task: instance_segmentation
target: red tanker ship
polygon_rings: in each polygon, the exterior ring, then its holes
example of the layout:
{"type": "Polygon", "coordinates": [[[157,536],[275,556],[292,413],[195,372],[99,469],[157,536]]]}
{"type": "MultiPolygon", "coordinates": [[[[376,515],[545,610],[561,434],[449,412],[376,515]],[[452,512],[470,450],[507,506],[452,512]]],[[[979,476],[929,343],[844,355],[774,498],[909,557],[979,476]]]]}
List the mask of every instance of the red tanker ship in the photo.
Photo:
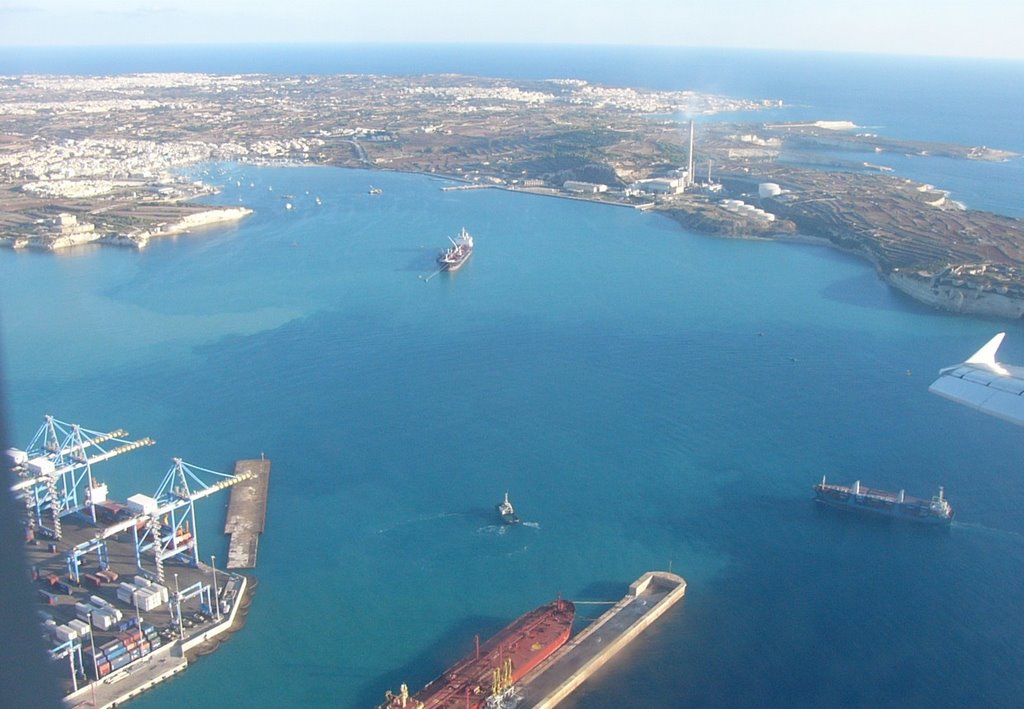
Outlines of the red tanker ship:
{"type": "Polygon", "coordinates": [[[399,695],[387,691],[385,703],[377,709],[477,709],[484,707],[489,697],[502,694],[568,641],[576,609],[571,602],[559,599],[523,615],[493,637],[478,646],[475,651],[462,659],[410,698],[406,685],[402,685],[399,695]]]}

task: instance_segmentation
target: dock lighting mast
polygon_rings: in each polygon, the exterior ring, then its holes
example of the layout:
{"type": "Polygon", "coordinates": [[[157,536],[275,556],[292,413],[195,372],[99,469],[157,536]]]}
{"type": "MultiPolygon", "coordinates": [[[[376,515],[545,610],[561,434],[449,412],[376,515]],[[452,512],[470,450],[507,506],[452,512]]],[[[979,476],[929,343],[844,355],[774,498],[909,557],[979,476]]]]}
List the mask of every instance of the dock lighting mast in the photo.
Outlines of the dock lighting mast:
{"type": "Polygon", "coordinates": [[[14,467],[19,480],[10,488],[25,504],[28,528],[33,532],[37,530],[55,539],[62,538],[61,520],[64,516],[82,511],[95,524],[95,504],[105,500],[105,488],[97,486],[92,475],[91,465],[154,443],[149,437],[133,441],[127,440],[128,433],[122,429],[105,433],[86,429],[78,425],[64,422],[48,415],[26,449],[24,462],[14,467]],[[119,444],[112,448],[106,447],[110,443],[119,444]]]}

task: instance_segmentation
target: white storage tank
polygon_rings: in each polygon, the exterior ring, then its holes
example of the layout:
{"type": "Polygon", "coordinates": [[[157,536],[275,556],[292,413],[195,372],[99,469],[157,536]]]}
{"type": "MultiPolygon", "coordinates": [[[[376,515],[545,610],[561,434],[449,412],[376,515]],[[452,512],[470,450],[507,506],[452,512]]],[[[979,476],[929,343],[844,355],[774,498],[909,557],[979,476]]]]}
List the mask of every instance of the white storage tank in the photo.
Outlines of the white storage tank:
{"type": "Polygon", "coordinates": [[[782,192],[780,185],[768,182],[770,183],[760,183],[758,186],[758,193],[760,198],[772,197],[780,195],[782,192]]]}

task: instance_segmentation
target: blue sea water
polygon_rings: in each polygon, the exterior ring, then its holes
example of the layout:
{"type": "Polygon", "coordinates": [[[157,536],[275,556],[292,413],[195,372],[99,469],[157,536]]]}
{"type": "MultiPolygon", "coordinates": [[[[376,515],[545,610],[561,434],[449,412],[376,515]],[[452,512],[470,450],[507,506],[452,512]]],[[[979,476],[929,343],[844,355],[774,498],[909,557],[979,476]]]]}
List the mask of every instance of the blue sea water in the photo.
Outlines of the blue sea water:
{"type": "MultiPolygon", "coordinates": [[[[122,426],[159,444],[97,467],[119,496],[154,491],[173,455],[218,470],[263,451],[274,461],[269,514],[256,574],[260,582],[245,630],[180,676],[136,701],[137,706],[371,706],[402,680],[417,688],[518,614],[559,594],[572,599],[618,598],[641,572],[670,566],[690,582],[685,601],[576,694],[569,706],[1018,706],[1024,702],[1024,615],[1019,602],[1024,556],[1021,431],[926,393],[939,367],[963,360],[997,330],[1008,330],[1003,357],[1024,362],[1024,329],[1018,324],[938,314],[888,289],[861,260],[820,247],[711,238],[687,232],[666,218],[619,208],[495,191],[440,192],[443,181],[423,176],[320,168],[208,165],[196,169],[225,188],[212,202],[252,206],[256,212],[240,225],[155,241],[143,252],[92,247],[58,255],[0,251],[0,319],[8,401],[15,441],[28,441],[45,412],[98,429],[122,426]],[[948,534],[816,510],[809,489],[822,475],[925,495],[944,484],[958,517],[948,534]],[[464,270],[427,279],[437,250],[463,225],[477,237],[477,251],[464,270]],[[495,527],[493,506],[507,489],[529,527],[495,527]]],[[[1009,107],[1021,105],[1021,65],[961,61],[656,50],[521,48],[391,52],[367,47],[266,53],[251,65],[227,49],[198,50],[185,57],[157,52],[32,56],[30,71],[120,70],[461,72],[505,76],[577,76],[609,83],[703,89],[793,103],[783,117],[850,119],[886,135],[1024,149],[1009,107]]],[[[898,174],[933,182],[969,204],[1020,215],[1020,164],[984,164],[893,157],[898,174]]],[[[201,553],[224,558],[222,499],[199,503],[201,553]]],[[[11,54],[0,52],[0,68],[11,73],[11,54]]]]}

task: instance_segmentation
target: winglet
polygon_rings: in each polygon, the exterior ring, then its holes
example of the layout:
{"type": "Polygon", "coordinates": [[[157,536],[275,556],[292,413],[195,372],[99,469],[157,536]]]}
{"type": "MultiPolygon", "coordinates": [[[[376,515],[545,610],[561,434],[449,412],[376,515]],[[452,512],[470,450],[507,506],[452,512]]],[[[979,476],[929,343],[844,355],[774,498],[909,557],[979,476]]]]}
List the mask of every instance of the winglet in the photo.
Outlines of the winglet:
{"type": "Polygon", "coordinates": [[[1000,346],[1005,336],[1006,332],[1000,332],[990,339],[987,343],[968,359],[964,363],[987,366],[998,373],[1004,375],[1008,373],[995,359],[996,353],[1000,346]]]}
{"type": "Polygon", "coordinates": [[[1000,332],[992,338],[981,348],[964,363],[969,364],[986,364],[991,365],[996,364],[995,355],[1005,336],[1006,332],[1000,332]]]}

